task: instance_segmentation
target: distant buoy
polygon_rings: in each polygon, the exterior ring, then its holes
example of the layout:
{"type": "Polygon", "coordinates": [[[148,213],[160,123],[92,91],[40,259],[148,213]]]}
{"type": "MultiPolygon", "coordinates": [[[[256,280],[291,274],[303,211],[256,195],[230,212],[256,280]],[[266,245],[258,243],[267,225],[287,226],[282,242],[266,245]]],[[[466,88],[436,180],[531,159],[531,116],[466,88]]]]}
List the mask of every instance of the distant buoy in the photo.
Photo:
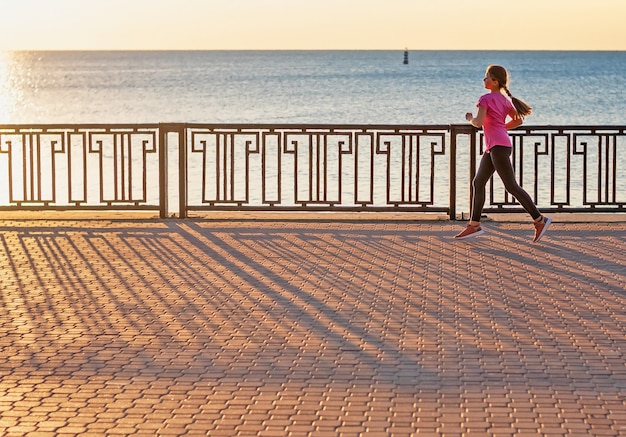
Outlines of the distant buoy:
{"type": "Polygon", "coordinates": [[[409,64],[409,54],[408,49],[405,49],[404,54],[404,59],[403,64],[405,65],[409,64]]]}

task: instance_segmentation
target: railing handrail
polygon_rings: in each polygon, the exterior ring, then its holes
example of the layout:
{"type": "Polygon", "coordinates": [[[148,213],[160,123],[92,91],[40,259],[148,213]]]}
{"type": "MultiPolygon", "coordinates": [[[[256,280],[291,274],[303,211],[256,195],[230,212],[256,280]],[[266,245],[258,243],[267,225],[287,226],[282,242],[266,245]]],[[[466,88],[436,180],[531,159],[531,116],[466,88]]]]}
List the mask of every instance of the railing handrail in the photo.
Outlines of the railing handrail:
{"type": "Polygon", "coordinates": [[[292,128],[297,129],[366,129],[405,130],[427,128],[433,130],[449,129],[450,124],[368,124],[364,123],[344,124],[332,124],[296,123],[200,123],[196,122],[194,123],[179,123],[188,128],[238,128],[242,127],[251,128],[278,129],[288,129],[292,128]]]}
{"type": "Polygon", "coordinates": [[[108,129],[137,129],[156,129],[163,125],[174,124],[174,125],[187,123],[83,123],[73,124],[51,123],[34,123],[32,124],[0,124],[0,130],[16,129],[23,130],[34,130],[41,129],[45,130],[56,129],[108,129]]]}

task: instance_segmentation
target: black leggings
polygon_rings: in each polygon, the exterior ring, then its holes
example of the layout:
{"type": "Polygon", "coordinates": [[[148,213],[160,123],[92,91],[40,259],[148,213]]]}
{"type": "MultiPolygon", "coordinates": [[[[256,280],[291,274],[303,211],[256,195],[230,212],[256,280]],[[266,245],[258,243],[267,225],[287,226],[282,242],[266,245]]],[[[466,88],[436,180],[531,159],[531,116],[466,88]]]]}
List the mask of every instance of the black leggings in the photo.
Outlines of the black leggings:
{"type": "Polygon", "coordinates": [[[483,154],[479,167],[473,181],[473,198],[471,214],[471,220],[477,222],[481,221],[480,220],[485,201],[486,184],[494,173],[497,172],[508,192],[513,195],[526,211],[535,219],[539,218],[541,215],[530,196],[516,181],[510,158],[512,148],[504,146],[495,146],[487,153],[483,154]]]}

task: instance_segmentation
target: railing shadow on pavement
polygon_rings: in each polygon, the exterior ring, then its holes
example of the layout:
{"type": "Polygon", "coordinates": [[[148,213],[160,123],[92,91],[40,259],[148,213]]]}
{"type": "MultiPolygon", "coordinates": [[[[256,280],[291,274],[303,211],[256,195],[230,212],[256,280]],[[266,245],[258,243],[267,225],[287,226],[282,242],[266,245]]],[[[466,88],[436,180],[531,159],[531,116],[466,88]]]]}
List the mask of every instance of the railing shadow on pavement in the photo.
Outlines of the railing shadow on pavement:
{"type": "MultiPolygon", "coordinates": [[[[501,390],[510,396],[532,394],[534,408],[556,403],[554,393],[574,393],[579,382],[593,399],[593,413],[577,403],[576,413],[591,416],[622,394],[624,374],[613,357],[623,352],[624,260],[607,253],[624,245],[624,223],[586,230],[586,236],[556,226],[554,234],[568,237],[546,241],[539,247],[528,244],[528,230],[519,224],[490,224],[490,238],[473,245],[451,241],[454,223],[365,222],[313,223],[254,221],[122,221],[6,224],[0,228],[0,258],[5,268],[2,273],[2,344],[13,352],[1,362],[16,377],[49,381],[62,375],[69,387],[84,384],[107,385],[113,394],[128,390],[126,397],[158,384],[176,387],[188,400],[199,386],[207,385],[234,399],[247,388],[260,397],[259,387],[269,384],[278,392],[310,390],[317,386],[328,401],[373,390],[398,406],[410,401],[412,409],[441,407],[441,392],[488,407],[501,390]]],[[[162,390],[152,399],[156,404],[177,394],[162,390]]],[[[153,402],[149,399],[134,407],[126,405],[126,414],[153,402]]],[[[221,409],[238,408],[236,402],[221,409]]]]}
{"type": "MultiPolygon", "coordinates": [[[[441,263],[429,262],[422,266],[415,263],[415,252],[424,249],[425,240],[417,233],[398,233],[392,224],[354,226],[350,223],[300,227],[277,222],[274,226],[206,226],[194,221],[174,224],[152,223],[100,229],[65,227],[25,229],[10,237],[3,235],[3,250],[7,268],[2,287],[19,294],[25,317],[35,324],[46,323],[51,326],[76,325],[86,331],[117,335],[146,333],[173,338],[185,331],[194,339],[204,332],[227,336],[234,332],[272,336],[271,327],[281,327],[283,335],[314,333],[329,347],[362,354],[365,361],[375,360],[382,352],[400,361],[402,353],[389,345],[402,343],[397,336],[392,343],[380,340],[380,330],[391,331],[395,323],[399,333],[410,312],[424,313],[427,307],[454,308],[454,301],[476,286],[464,275],[455,274],[451,264],[443,261],[453,250],[442,246],[429,255],[442,259],[441,263]],[[400,318],[378,312],[380,304],[384,310],[400,297],[400,318]],[[230,312],[230,316],[217,323],[220,311],[230,312]],[[448,288],[443,284],[452,274],[455,280],[448,288]],[[415,291],[414,297],[403,295],[405,290],[415,291]]],[[[542,255],[550,260],[551,271],[543,270],[543,280],[558,284],[565,277],[583,288],[592,283],[614,293],[623,281],[622,263],[602,255],[601,248],[586,244],[576,245],[570,241],[552,243],[542,255]],[[593,273],[580,268],[580,258],[594,269],[593,273]]],[[[523,266],[533,266],[533,270],[547,261],[530,254],[513,259],[505,248],[478,245],[475,250],[480,254],[510,265],[510,276],[500,281],[515,282],[514,270],[520,271],[522,292],[545,296],[564,290],[540,288],[527,277],[523,266]]],[[[446,329],[440,319],[426,330],[446,329]]],[[[429,229],[439,240],[449,236],[429,229]]],[[[518,233],[507,233],[515,245],[518,233]]]]}

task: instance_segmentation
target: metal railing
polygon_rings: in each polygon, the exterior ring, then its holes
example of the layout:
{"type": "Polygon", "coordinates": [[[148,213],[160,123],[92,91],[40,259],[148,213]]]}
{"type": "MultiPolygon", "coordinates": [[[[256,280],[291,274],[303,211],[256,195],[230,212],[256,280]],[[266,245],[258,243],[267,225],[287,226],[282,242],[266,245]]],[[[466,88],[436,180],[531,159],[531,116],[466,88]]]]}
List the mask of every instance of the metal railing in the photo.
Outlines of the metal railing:
{"type": "MultiPolygon", "coordinates": [[[[0,125],[0,210],[155,210],[164,218],[170,214],[170,200],[176,201],[180,218],[194,212],[228,210],[280,211],[389,211],[446,213],[454,220],[458,210],[468,210],[470,182],[483,149],[482,132],[467,125],[402,126],[398,125],[281,125],[161,123],[138,125],[0,125]]],[[[531,195],[542,211],[579,212],[626,212],[626,126],[524,126],[510,132],[514,143],[512,159],[518,180],[531,195]]],[[[489,187],[485,212],[518,212],[521,208],[505,190],[497,178],[493,178],[489,187]]]]}

